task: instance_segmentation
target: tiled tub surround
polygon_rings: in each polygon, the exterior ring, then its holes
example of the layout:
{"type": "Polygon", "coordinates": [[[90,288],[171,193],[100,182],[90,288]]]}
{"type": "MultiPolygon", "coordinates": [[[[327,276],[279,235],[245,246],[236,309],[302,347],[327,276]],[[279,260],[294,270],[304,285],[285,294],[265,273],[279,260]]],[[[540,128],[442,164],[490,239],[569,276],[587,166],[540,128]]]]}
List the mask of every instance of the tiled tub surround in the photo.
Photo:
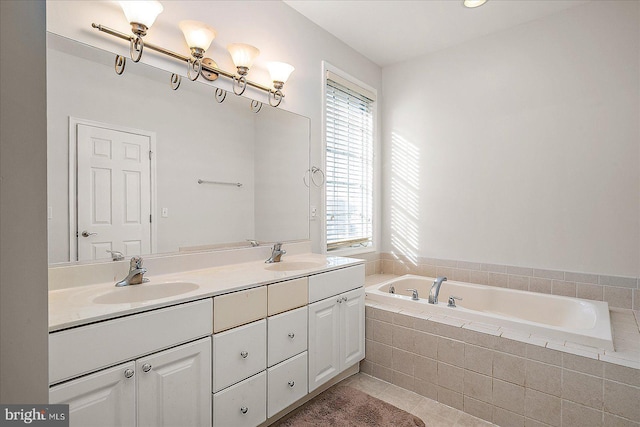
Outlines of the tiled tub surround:
{"type": "MultiPolygon", "coordinates": [[[[640,426],[640,334],[638,320],[632,311],[613,309],[611,313],[614,332],[635,349],[621,353],[628,359],[617,358],[594,349],[536,337],[518,335],[498,326],[461,321],[452,317],[432,316],[395,307],[367,302],[366,315],[366,358],[361,364],[361,371],[501,426],[640,426]]],[[[373,276],[368,278],[368,285],[382,282],[390,276],[373,276]]],[[[616,338],[613,345],[620,345],[620,340],[616,338]]]]}
{"type": "Polygon", "coordinates": [[[413,274],[432,277],[445,276],[451,280],[557,295],[567,296],[598,301],[607,301],[610,307],[640,310],[640,279],[636,277],[624,277],[571,272],[462,261],[427,258],[409,258],[405,256],[389,253],[369,253],[354,257],[366,260],[366,274],[392,274],[396,275],[413,274]]]}
{"type": "Polygon", "coordinates": [[[366,295],[368,299],[377,303],[388,304],[404,309],[421,312],[426,315],[446,317],[452,316],[467,322],[497,324],[510,330],[515,334],[529,336],[533,334],[593,347],[614,351],[608,305],[603,302],[582,300],[574,298],[472,284],[448,280],[441,283],[439,304],[428,304],[428,296],[435,278],[413,275],[403,275],[373,286],[367,287],[366,295]],[[449,308],[448,299],[451,295],[459,299],[457,306],[449,308]],[[412,291],[417,291],[421,298],[416,302],[412,299],[412,291]],[[394,293],[388,293],[392,286],[394,293]]]}

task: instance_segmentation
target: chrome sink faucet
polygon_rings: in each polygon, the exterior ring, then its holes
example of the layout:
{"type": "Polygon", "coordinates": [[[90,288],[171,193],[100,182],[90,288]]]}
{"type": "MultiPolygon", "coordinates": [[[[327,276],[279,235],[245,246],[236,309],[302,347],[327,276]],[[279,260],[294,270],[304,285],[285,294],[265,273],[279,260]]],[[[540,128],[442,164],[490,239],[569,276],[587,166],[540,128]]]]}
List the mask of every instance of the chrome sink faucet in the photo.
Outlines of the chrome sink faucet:
{"type": "Polygon", "coordinates": [[[428,299],[428,303],[433,304],[437,304],[438,302],[438,297],[440,289],[442,282],[446,281],[447,279],[446,277],[440,276],[442,277],[437,277],[432,286],[430,290],[429,296],[428,299]]]}
{"type": "Polygon", "coordinates": [[[147,272],[147,268],[142,267],[143,258],[135,256],[131,258],[130,265],[130,269],[127,277],[120,281],[115,284],[116,287],[120,287],[139,284],[144,283],[150,280],[142,276],[147,272]]]}
{"type": "Polygon", "coordinates": [[[272,253],[270,257],[264,262],[267,263],[271,263],[280,262],[281,260],[282,255],[286,254],[286,250],[281,249],[282,245],[282,243],[275,243],[272,249],[272,253]]]}

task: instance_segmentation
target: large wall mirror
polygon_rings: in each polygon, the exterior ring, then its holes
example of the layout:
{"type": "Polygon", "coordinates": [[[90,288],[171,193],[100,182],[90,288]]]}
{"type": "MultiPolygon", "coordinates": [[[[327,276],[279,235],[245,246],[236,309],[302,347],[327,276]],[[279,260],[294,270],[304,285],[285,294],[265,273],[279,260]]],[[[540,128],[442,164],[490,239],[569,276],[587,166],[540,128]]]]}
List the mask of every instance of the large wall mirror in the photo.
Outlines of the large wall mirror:
{"type": "Polygon", "coordinates": [[[128,62],[124,74],[120,76],[114,72],[114,54],[48,32],[47,69],[48,150],[48,213],[49,263],[112,259],[109,251],[120,251],[126,256],[244,246],[251,240],[263,242],[309,239],[309,190],[303,179],[309,167],[309,119],[265,104],[258,113],[251,112],[249,99],[229,94],[222,104],[215,101],[213,85],[183,79],[178,90],[170,90],[170,73],[143,64],[128,62]]]}

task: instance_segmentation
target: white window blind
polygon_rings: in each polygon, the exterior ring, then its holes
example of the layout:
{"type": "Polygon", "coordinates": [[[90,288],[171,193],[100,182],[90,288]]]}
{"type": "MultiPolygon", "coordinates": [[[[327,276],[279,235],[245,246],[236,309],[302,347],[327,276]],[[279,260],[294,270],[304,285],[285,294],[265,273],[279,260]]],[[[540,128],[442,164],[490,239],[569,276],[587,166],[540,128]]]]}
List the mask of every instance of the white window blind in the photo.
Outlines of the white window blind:
{"type": "Polygon", "coordinates": [[[372,224],[373,206],[373,105],[374,101],[362,93],[346,87],[333,80],[328,76],[326,83],[326,194],[326,232],[327,250],[353,246],[368,246],[372,244],[373,230],[372,224]]]}

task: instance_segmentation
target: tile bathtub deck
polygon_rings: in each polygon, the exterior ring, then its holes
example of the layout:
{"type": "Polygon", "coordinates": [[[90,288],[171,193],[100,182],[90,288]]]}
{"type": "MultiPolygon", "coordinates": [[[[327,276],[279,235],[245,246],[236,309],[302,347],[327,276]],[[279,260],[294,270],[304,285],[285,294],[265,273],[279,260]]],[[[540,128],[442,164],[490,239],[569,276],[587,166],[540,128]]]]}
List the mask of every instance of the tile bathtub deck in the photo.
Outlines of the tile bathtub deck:
{"type": "Polygon", "coordinates": [[[357,389],[406,411],[422,419],[427,427],[485,427],[495,425],[415,393],[363,373],[358,373],[346,379],[341,383],[357,389]]]}
{"type": "MultiPolygon", "coordinates": [[[[604,350],[572,343],[568,341],[559,341],[532,334],[523,335],[521,331],[514,331],[494,325],[488,325],[477,322],[471,322],[453,317],[433,315],[427,317],[433,321],[499,336],[568,353],[616,364],[640,370],[640,312],[628,309],[610,308],[611,322],[613,334],[613,342],[615,351],[604,350]]],[[[365,287],[381,283],[399,276],[378,274],[366,277],[365,287]]],[[[390,309],[392,311],[410,313],[416,315],[415,312],[367,300],[368,306],[390,309]]]]}

